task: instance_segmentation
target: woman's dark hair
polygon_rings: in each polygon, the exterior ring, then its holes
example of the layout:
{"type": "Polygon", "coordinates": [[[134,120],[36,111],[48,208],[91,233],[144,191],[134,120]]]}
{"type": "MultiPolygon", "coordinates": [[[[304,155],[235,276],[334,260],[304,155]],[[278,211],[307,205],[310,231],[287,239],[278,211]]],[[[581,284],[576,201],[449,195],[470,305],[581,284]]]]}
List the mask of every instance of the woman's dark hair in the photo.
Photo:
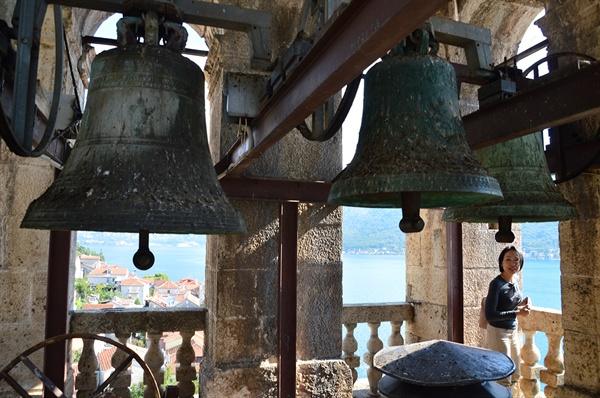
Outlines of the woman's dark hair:
{"type": "Polygon", "coordinates": [[[508,246],[510,247],[505,247],[501,252],[498,259],[499,263],[499,267],[500,273],[504,272],[504,270],[502,266],[502,263],[507,252],[511,251],[515,251],[517,254],[520,260],[520,266],[519,271],[522,270],[524,263],[524,258],[521,252],[519,252],[517,248],[513,246],[508,246]]]}

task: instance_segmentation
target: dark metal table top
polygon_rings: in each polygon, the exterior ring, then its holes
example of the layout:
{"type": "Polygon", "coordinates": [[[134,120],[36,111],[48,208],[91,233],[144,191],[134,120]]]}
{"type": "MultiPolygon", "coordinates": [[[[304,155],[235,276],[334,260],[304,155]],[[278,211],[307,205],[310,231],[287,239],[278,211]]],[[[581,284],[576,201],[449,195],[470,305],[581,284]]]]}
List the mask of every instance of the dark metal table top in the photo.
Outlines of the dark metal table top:
{"type": "Polygon", "coordinates": [[[433,340],[424,342],[386,348],[377,353],[374,358],[374,367],[390,376],[409,383],[426,386],[461,386],[489,381],[502,379],[513,373],[516,369],[514,362],[504,354],[494,351],[441,340],[433,340]]]}

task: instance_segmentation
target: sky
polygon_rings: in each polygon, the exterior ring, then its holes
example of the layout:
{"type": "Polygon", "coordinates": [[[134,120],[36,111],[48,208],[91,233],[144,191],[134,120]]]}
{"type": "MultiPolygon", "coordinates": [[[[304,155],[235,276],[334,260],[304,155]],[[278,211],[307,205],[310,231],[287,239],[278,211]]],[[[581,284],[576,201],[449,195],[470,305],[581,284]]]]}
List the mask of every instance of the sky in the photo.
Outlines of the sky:
{"type": "MultiPolygon", "coordinates": [[[[342,127],[343,159],[344,166],[348,164],[352,159],[356,148],[362,115],[363,84],[361,83],[359,90],[349,113],[342,127]]],[[[525,34],[518,49],[519,53],[546,39],[541,31],[536,25],[532,24],[525,34]]],[[[102,24],[94,36],[106,38],[116,38],[116,22],[121,18],[121,14],[114,14],[102,24]]],[[[186,24],[184,24],[189,33],[187,48],[209,50],[202,38],[186,24]]],[[[546,56],[546,51],[543,50],[528,57],[517,63],[518,67],[524,70],[530,65],[539,59],[546,56]]],[[[185,55],[203,68],[205,63],[205,57],[190,56],[185,55]]],[[[96,53],[112,47],[107,46],[95,45],[96,53]]],[[[543,11],[534,18],[536,20],[543,16],[543,11]]],[[[540,74],[546,74],[541,68],[540,74]]],[[[209,109],[209,105],[207,101],[207,109],[209,109]]],[[[206,124],[209,125],[209,119],[206,124]]]]}

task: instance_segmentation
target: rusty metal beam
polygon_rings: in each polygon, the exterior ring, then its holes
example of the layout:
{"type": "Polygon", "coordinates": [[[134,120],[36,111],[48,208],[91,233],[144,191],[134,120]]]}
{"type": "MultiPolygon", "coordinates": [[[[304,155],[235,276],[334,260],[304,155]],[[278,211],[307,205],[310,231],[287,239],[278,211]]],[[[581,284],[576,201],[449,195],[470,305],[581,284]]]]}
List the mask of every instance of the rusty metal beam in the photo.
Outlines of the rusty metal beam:
{"type": "Polygon", "coordinates": [[[170,1],[156,0],[48,0],[48,4],[57,4],[71,7],[119,13],[125,13],[132,10],[145,11],[153,10],[162,15],[177,17],[190,24],[197,24],[241,31],[248,31],[255,27],[269,28],[271,24],[271,14],[264,11],[237,7],[232,5],[211,3],[206,1],[186,0],[174,0],[170,1]]]}
{"type": "Polygon", "coordinates": [[[464,314],[463,261],[462,238],[462,223],[446,222],[447,269],[447,300],[448,314],[447,318],[448,334],[448,340],[458,343],[464,343],[464,314]]]}
{"type": "Polygon", "coordinates": [[[253,161],[287,134],[314,111],[370,65],[418,27],[429,17],[446,4],[447,0],[432,0],[425,2],[418,0],[372,0],[368,1],[353,1],[340,12],[306,56],[269,101],[251,124],[254,145],[252,149],[244,152],[247,142],[239,142],[226,154],[226,165],[218,173],[238,174],[253,161]]]}
{"type": "MultiPolygon", "coordinates": [[[[67,333],[69,302],[69,271],[71,256],[72,233],[68,231],[51,231],[50,234],[46,307],[46,318],[45,339],[61,335],[67,333]]],[[[54,383],[58,388],[64,391],[64,384],[66,377],[66,342],[49,345],[45,349],[43,371],[54,383]]]]}
{"type": "Polygon", "coordinates": [[[529,90],[523,92],[503,101],[472,113],[463,118],[467,141],[472,149],[477,149],[522,136],[533,132],[579,120],[595,114],[600,113],[600,62],[570,75],[529,90]]]}
{"type": "Polygon", "coordinates": [[[278,327],[278,398],[294,398],[296,390],[296,346],[297,328],[296,324],[297,316],[297,244],[298,214],[298,203],[288,203],[280,204],[280,242],[279,265],[279,303],[278,310],[279,314],[278,327]]]}
{"type": "Polygon", "coordinates": [[[221,185],[228,197],[232,199],[253,200],[271,201],[286,202],[291,201],[313,203],[327,203],[331,183],[325,182],[292,181],[286,180],[226,177],[220,180],[221,185]]]}

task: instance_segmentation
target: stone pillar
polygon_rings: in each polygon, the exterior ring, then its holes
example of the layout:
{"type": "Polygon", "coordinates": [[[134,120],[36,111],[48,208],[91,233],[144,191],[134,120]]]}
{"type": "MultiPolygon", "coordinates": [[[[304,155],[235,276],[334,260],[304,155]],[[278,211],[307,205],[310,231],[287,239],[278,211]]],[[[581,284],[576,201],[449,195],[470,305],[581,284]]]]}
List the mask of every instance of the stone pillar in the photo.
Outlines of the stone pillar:
{"type": "MultiPolygon", "coordinates": [[[[600,355],[600,315],[597,310],[600,299],[600,285],[598,278],[600,266],[600,174],[597,170],[589,170],[581,175],[559,186],[565,197],[575,205],[580,219],[559,223],[559,234],[561,254],[561,284],[564,339],[565,385],[558,388],[554,397],[561,398],[588,398],[600,395],[600,365],[597,360],[600,355]]],[[[600,0],[581,0],[569,1],[547,0],[546,5],[546,16],[537,23],[550,42],[549,54],[562,51],[570,51],[584,53],[600,59],[600,0]]],[[[600,117],[579,121],[573,126],[582,141],[597,138],[597,132],[600,127],[600,117]]]]}
{"type": "MultiPolygon", "coordinates": [[[[207,240],[206,271],[206,294],[207,322],[205,356],[199,376],[201,397],[268,397],[277,396],[277,343],[279,212],[278,202],[232,201],[244,218],[248,231],[245,235],[209,236],[207,240]]],[[[351,371],[341,358],[342,265],[341,260],[341,209],[327,205],[301,204],[299,208],[298,231],[297,370],[297,396],[319,396],[351,397],[352,385],[351,371]]],[[[210,51],[206,67],[211,109],[210,141],[213,160],[217,160],[235,141],[241,124],[228,122],[223,114],[223,88],[226,72],[245,73],[266,81],[268,73],[250,69],[247,36],[243,33],[209,29],[206,36],[210,51]]],[[[341,138],[339,134],[325,143],[308,142],[297,132],[292,132],[258,159],[244,172],[243,176],[304,180],[331,180],[341,169],[341,138]]],[[[301,2],[266,2],[259,8],[273,13],[271,44],[275,57],[282,55],[294,38],[300,14],[301,2]]]]}
{"type": "MultiPolygon", "coordinates": [[[[0,305],[2,309],[0,315],[0,368],[2,368],[18,354],[38,342],[44,340],[46,291],[48,258],[49,231],[21,229],[20,223],[30,202],[40,196],[53,180],[55,172],[44,159],[19,158],[9,151],[4,141],[0,140],[0,241],[0,305]]],[[[31,394],[41,393],[41,383],[31,372],[21,367],[15,374],[11,373],[31,394]]],[[[10,23],[14,6],[14,0],[0,4],[0,18],[10,23]]],[[[6,382],[0,384],[0,395],[15,393],[6,382]]],[[[42,363],[42,351],[30,358],[38,363],[42,363]]]]}
{"type": "MultiPolygon", "coordinates": [[[[44,340],[46,291],[48,260],[49,231],[21,229],[20,224],[29,203],[43,193],[53,180],[53,170],[46,161],[38,159],[25,159],[17,157],[9,151],[2,140],[0,146],[0,181],[4,182],[0,190],[0,307],[0,347],[0,369],[9,362],[18,354],[38,342],[44,340]]],[[[41,387],[38,379],[29,371],[21,367],[17,378],[27,390],[41,387]]],[[[0,383],[0,393],[13,390],[5,383],[0,383]]],[[[42,361],[41,351],[31,359],[42,361]]]]}
{"type": "Polygon", "coordinates": [[[446,233],[445,224],[441,220],[441,210],[421,210],[421,216],[426,224],[422,232],[406,234],[406,301],[415,303],[413,320],[406,323],[406,343],[410,344],[433,339],[447,339],[447,309],[446,250],[446,233]]]}

